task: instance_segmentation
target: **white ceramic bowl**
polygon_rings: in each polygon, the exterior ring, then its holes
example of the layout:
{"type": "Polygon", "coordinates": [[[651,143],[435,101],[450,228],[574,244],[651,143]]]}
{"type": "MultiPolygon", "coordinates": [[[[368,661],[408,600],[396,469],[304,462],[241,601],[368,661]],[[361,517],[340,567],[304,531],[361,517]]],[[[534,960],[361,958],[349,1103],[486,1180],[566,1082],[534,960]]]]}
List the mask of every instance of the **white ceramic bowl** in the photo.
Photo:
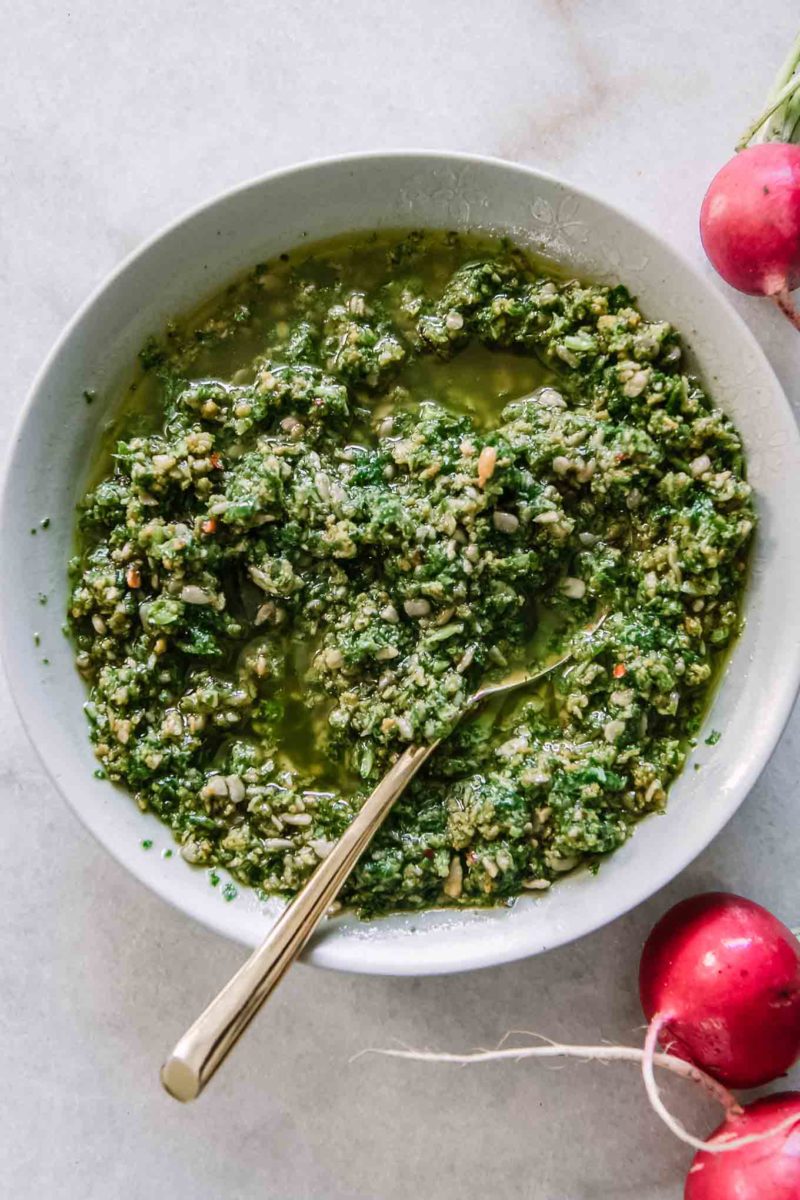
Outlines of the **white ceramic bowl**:
{"type": "Polygon", "coordinates": [[[435,911],[367,922],[343,915],[327,923],[307,952],[307,959],[321,966],[373,973],[420,974],[470,969],[528,956],[586,934],[634,906],[674,877],[713,838],[746,796],[777,742],[800,681],[800,575],[796,552],[800,489],[800,443],[787,400],[754,338],[722,296],[660,239],[612,207],[554,178],[505,162],[451,154],[414,152],[365,155],[327,160],[270,174],[212,201],[167,229],[126,260],[72,320],[37,378],[12,442],[2,504],[2,646],[12,690],[28,732],[59,789],[98,840],[149,888],[213,929],[249,945],[260,942],[274,913],[244,889],[228,904],[206,874],[159,852],[172,844],[169,832],[108,782],[98,781],[82,706],[86,695],[61,628],[67,597],[66,566],[72,547],[74,507],[83,489],[94,443],[109,414],[104,398],[89,407],[81,396],[86,387],[107,398],[149,334],[251,265],[301,243],[356,229],[426,226],[501,232],[592,279],[627,282],[647,314],[671,320],[683,332],[706,383],[743,433],[760,516],[744,633],[735,648],[705,726],[724,731],[719,744],[695,752],[704,769],[687,769],[673,785],[667,815],[648,818],[594,878],[586,874],[567,879],[542,898],[521,900],[511,909],[455,913],[435,911]],[[45,515],[52,523],[31,536],[45,515]]]}

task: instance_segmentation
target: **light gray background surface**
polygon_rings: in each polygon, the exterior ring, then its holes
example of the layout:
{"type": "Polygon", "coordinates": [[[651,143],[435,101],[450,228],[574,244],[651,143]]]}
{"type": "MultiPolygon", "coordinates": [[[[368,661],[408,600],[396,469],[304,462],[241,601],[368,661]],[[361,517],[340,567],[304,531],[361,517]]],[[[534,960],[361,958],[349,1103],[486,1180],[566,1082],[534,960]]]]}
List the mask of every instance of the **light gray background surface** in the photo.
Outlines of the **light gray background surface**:
{"type": "MultiPolygon", "coordinates": [[[[795,807],[800,723],[792,721],[768,769],[735,820],[691,869],[650,903],[586,941],[531,961],[477,974],[414,981],[340,976],[297,967],[205,1097],[184,1109],[162,1095],[158,1062],[187,1022],[236,967],[243,953],[174,912],[131,880],[84,832],[44,777],[0,684],[0,861],[0,1196],[24,1200],[161,1200],[398,1200],[411,1195],[436,1200],[479,1194],[549,1200],[679,1200],[690,1153],[661,1128],[644,1103],[636,1072],[627,1066],[505,1064],[462,1070],[351,1056],[366,1047],[402,1043],[451,1049],[493,1044],[508,1029],[528,1029],[570,1041],[639,1039],[635,976],[639,944],[655,917],[679,896],[714,886],[745,892],[800,924],[795,807]]],[[[282,0],[176,3],[0,0],[0,282],[4,335],[0,366],[2,430],[7,433],[38,365],[73,310],[124,255],[181,211],[246,178],[295,161],[342,151],[392,147],[450,148],[509,157],[559,173],[629,209],[703,264],[695,226],[703,188],[759,105],[795,31],[792,7],[778,0],[733,5],[726,0],[621,3],[617,0],[436,0],[282,0]]],[[[800,399],[798,334],[764,303],[733,297],[761,340],[795,406],[800,399]]],[[[699,1132],[717,1119],[707,1103],[678,1084],[667,1085],[672,1101],[699,1132]]]]}

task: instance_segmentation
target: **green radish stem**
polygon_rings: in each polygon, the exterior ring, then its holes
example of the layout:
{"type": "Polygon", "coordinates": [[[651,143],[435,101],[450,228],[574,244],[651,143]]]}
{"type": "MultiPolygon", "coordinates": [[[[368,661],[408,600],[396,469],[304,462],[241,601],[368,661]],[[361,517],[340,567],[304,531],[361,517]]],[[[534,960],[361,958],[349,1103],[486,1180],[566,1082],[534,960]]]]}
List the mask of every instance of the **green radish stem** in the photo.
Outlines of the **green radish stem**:
{"type": "Polygon", "coordinates": [[[798,90],[790,100],[786,103],[782,126],[780,130],[780,140],[786,142],[793,142],[797,140],[798,126],[800,122],[800,90],[798,90]]]}
{"type": "Polygon", "coordinates": [[[773,83],[764,108],[755,121],[749,126],[736,145],[736,150],[742,150],[752,142],[781,141],[793,141],[800,115],[800,75],[796,74],[800,58],[800,33],[793,44],[773,83]]]}

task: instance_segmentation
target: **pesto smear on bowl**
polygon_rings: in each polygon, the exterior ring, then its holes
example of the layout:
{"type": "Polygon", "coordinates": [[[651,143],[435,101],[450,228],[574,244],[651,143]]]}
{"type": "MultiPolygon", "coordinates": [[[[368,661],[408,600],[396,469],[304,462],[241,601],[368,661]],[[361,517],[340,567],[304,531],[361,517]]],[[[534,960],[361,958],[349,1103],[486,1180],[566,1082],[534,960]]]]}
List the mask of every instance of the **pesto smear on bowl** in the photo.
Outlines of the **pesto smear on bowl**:
{"type": "Polygon", "coordinates": [[[448,737],[394,810],[340,897],[364,915],[444,904],[485,905],[544,889],[581,862],[593,866],[625,840],[642,814],[660,809],[697,731],[722,654],[736,633],[754,513],[738,433],[696,380],[684,373],[680,337],[668,323],[642,317],[628,292],[558,277],[506,243],[418,232],[343,238],[263,264],[146,348],[81,511],[69,613],[80,670],[88,682],[91,735],[103,771],[170,826],[188,862],[225,868],[264,893],[291,894],[302,885],[396,755],[409,743],[448,737]],[[573,659],[540,686],[486,706],[454,727],[468,697],[486,675],[574,648],[573,659]],[[603,611],[607,619],[590,637],[581,631],[603,611]]]}

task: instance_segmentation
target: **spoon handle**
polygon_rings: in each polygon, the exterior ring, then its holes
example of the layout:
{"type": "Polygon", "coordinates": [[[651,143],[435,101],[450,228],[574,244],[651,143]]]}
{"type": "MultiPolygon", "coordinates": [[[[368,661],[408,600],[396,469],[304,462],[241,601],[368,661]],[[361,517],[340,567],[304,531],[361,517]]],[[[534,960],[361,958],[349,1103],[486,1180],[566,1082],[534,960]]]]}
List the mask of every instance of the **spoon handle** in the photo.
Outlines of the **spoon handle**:
{"type": "Polygon", "coordinates": [[[256,1013],[301,951],[398,797],[435,748],[435,744],[407,747],[371,794],[329,854],[319,865],[298,895],[287,907],[264,940],[182,1037],[161,1069],[161,1083],[171,1096],[185,1102],[197,1097],[256,1013]]]}

